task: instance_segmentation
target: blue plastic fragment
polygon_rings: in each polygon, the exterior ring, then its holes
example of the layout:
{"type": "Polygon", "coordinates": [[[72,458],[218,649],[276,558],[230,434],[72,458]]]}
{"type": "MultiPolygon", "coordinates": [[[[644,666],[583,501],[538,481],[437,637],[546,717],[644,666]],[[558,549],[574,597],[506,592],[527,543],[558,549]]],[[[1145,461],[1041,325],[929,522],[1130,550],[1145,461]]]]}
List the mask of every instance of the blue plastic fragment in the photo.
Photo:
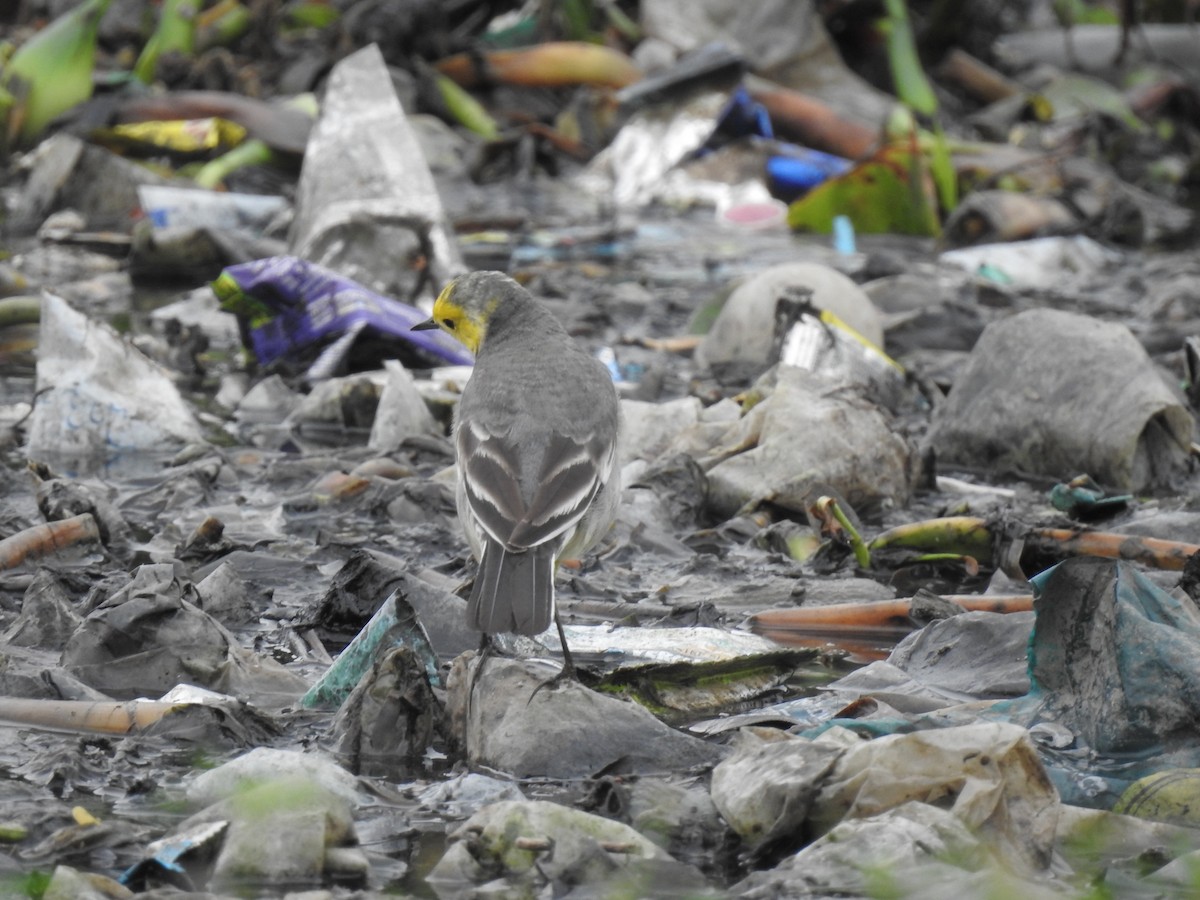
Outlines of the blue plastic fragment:
{"type": "Polygon", "coordinates": [[[773,139],[774,135],[772,123],[765,107],[753,99],[744,86],[739,86],[731,95],[725,106],[717,117],[713,130],[705,141],[692,155],[696,157],[700,157],[740,139],[750,137],[773,139]]]}
{"type": "Polygon", "coordinates": [[[161,838],[147,845],[147,855],[124,871],[118,880],[123,884],[130,884],[149,875],[168,873],[179,876],[182,883],[188,885],[187,870],[179,863],[179,859],[192,851],[204,847],[225,830],[228,824],[224,819],[200,824],[182,833],[161,838]]]}
{"type": "Polygon", "coordinates": [[[733,93],[728,102],[718,117],[714,134],[729,138],[752,136],[774,138],[773,128],[767,109],[760,103],[754,101],[744,86],[739,86],[733,93]]]}
{"type": "Polygon", "coordinates": [[[772,192],[781,199],[788,201],[795,199],[822,183],[845,173],[852,167],[852,163],[844,158],[808,148],[793,145],[788,148],[786,153],[770,157],[766,163],[766,172],[772,192]]]}
{"type": "Polygon", "coordinates": [[[833,218],[833,241],[834,249],[841,255],[853,255],[856,251],[856,242],[855,231],[851,219],[845,215],[838,215],[833,218]]]}
{"type": "Polygon", "coordinates": [[[617,360],[615,352],[611,347],[606,346],[600,349],[597,353],[597,357],[605,366],[608,370],[614,382],[619,382],[623,380],[621,368],[617,360]]]}

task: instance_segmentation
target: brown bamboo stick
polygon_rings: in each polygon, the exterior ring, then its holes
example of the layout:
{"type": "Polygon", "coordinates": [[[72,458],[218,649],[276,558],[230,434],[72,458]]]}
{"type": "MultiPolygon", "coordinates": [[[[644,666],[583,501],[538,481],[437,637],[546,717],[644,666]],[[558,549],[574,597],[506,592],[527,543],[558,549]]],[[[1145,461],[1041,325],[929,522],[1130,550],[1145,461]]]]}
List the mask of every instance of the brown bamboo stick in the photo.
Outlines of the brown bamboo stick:
{"type": "Polygon", "coordinates": [[[98,526],[93,516],[88,512],[70,518],[33,526],[0,541],[0,571],[13,569],[30,560],[42,558],[83,543],[99,542],[100,538],[98,526]]]}

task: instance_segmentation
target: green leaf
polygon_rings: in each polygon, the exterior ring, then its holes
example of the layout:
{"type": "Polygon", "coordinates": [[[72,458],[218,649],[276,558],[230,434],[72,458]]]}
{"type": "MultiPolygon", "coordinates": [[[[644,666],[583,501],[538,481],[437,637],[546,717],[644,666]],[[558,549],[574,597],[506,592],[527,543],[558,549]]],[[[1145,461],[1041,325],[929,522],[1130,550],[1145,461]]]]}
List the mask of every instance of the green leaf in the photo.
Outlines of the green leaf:
{"type": "Polygon", "coordinates": [[[596,38],[592,27],[593,11],[590,0],[561,0],[559,5],[564,37],[570,40],[587,41],[596,38]]]}
{"type": "Polygon", "coordinates": [[[788,213],[788,225],[794,230],[827,234],[832,232],[833,220],[837,215],[848,215],[858,233],[891,233],[921,236],[938,236],[941,232],[935,189],[923,154],[916,148],[891,145],[843,175],[825,182],[791,204],[788,213]]]}
{"type": "Polygon", "coordinates": [[[162,8],[157,28],[145,46],[134,67],[134,75],[145,84],[149,84],[154,80],[159,56],[173,52],[191,56],[194,48],[195,20],[203,0],[166,0],[162,8]]]}
{"type": "Polygon", "coordinates": [[[931,173],[937,188],[941,209],[948,213],[958,205],[958,190],[957,175],[946,138],[939,122],[935,123],[933,139],[930,155],[930,165],[931,173]]]}
{"type": "MultiPolygon", "coordinates": [[[[6,132],[18,133],[22,145],[31,145],[54,118],[92,97],[94,59],[99,22],[112,0],[86,0],[47,25],[12,53],[0,74],[0,88],[8,92],[6,122],[0,122],[6,132]]],[[[0,136],[0,146],[6,141],[0,136]]]]}
{"type": "Polygon", "coordinates": [[[203,165],[192,177],[198,188],[217,189],[229,175],[242,168],[273,163],[276,157],[274,151],[264,141],[257,139],[249,139],[222,155],[203,165]]]}
{"type": "Polygon", "coordinates": [[[309,0],[299,0],[286,5],[284,12],[284,20],[289,27],[296,28],[311,28],[319,30],[327,28],[335,23],[340,19],[341,13],[337,8],[325,2],[309,2],[309,0]]]}
{"type": "Polygon", "coordinates": [[[938,109],[937,99],[921,65],[904,0],[884,0],[888,15],[885,24],[889,62],[897,95],[903,102],[924,116],[932,116],[938,109]]]}
{"type": "Polygon", "coordinates": [[[460,124],[488,140],[495,140],[499,134],[498,125],[482,104],[471,94],[445,75],[434,73],[433,77],[448,113],[460,124]]]}

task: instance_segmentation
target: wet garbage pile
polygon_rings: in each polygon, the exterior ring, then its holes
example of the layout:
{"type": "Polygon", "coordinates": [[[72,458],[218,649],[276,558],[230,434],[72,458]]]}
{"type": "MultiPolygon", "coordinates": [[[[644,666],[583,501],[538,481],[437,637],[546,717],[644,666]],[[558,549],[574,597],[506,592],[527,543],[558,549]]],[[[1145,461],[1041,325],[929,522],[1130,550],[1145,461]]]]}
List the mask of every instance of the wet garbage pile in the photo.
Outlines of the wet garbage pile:
{"type": "Polygon", "coordinates": [[[941,4],[886,2],[868,16],[855,4],[686,2],[501,4],[260,3],[29,0],[0,14],[3,231],[0,240],[0,894],[16,897],[730,897],[1191,896],[1199,890],[1200,510],[1196,506],[1200,272],[1191,253],[1195,70],[1184,23],[1078,22],[1061,5],[1031,4],[1001,21],[986,3],[950,23],[941,4]],[[449,281],[475,269],[511,274],[612,378],[622,410],[616,519],[594,547],[556,564],[559,631],[481,636],[465,613],[477,567],[459,518],[453,421],[476,357],[444,331],[418,328],[449,281]],[[578,673],[560,679],[566,643],[578,673]]]}

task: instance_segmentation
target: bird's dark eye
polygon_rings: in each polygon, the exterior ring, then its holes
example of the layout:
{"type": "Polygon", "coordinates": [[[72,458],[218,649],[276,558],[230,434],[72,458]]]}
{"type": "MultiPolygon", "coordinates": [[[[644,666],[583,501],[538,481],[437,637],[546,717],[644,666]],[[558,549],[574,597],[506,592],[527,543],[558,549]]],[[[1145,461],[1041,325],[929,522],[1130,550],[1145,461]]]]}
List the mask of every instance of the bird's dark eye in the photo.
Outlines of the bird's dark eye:
{"type": "Polygon", "coordinates": [[[442,320],[445,327],[450,330],[455,330],[456,325],[455,321],[449,318],[446,318],[442,320]]]}

